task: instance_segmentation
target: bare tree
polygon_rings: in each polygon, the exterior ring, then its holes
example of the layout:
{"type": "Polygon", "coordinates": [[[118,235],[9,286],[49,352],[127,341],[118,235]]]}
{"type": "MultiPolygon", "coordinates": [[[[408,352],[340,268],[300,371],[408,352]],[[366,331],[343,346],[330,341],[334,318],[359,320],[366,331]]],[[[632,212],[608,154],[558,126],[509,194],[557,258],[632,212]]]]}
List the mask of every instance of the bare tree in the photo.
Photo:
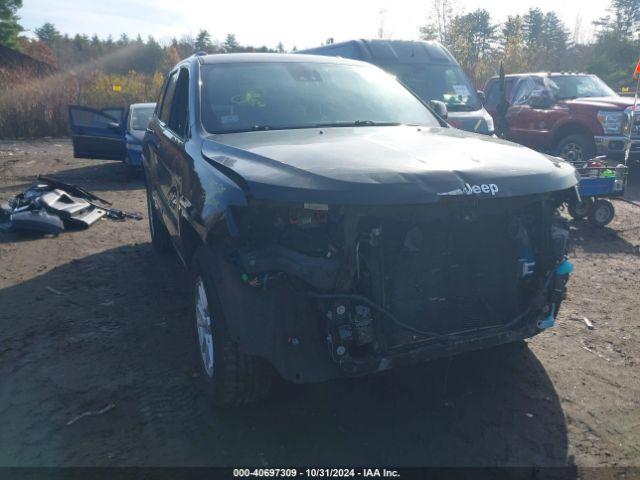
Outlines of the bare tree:
{"type": "Polygon", "coordinates": [[[581,43],[582,37],[583,17],[581,13],[577,13],[575,23],[572,39],[574,44],[578,44],[581,43]]]}
{"type": "Polygon", "coordinates": [[[449,35],[451,23],[454,17],[454,10],[457,10],[455,0],[431,0],[430,11],[428,15],[428,20],[426,24],[420,28],[421,38],[427,40],[436,40],[444,44],[449,43],[449,35]]]}
{"type": "Polygon", "coordinates": [[[384,25],[386,19],[387,11],[387,10],[383,8],[379,11],[379,15],[380,19],[378,31],[378,38],[381,39],[385,38],[385,34],[384,25]]]}

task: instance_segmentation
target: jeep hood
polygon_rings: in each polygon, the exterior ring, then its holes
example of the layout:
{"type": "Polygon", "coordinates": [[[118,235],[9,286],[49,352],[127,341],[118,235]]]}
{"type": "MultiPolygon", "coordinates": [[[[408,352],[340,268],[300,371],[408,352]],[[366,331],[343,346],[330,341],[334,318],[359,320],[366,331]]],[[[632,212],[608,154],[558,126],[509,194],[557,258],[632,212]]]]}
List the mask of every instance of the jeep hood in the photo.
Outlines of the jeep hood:
{"type": "Polygon", "coordinates": [[[211,135],[203,141],[202,154],[214,165],[243,187],[251,198],[274,201],[343,204],[414,204],[435,202],[443,198],[471,194],[480,197],[508,197],[563,190],[577,184],[575,169],[566,162],[502,140],[451,128],[399,127],[373,127],[278,130],[211,135]]]}

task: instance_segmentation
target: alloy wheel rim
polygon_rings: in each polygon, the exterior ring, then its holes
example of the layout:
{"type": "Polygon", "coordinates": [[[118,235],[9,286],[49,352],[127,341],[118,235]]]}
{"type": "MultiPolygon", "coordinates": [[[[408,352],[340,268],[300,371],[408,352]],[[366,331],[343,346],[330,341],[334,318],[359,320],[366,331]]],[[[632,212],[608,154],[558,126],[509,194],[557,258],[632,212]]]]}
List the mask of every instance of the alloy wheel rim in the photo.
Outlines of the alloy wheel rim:
{"type": "Polygon", "coordinates": [[[203,367],[206,373],[209,377],[213,377],[214,365],[214,357],[213,334],[212,329],[213,319],[209,311],[209,306],[205,288],[202,280],[199,276],[196,281],[195,307],[196,319],[196,325],[200,355],[203,367]]]}
{"type": "Polygon", "coordinates": [[[581,161],[583,157],[582,147],[576,143],[572,142],[566,144],[563,149],[561,153],[561,157],[569,161],[581,161]]]}

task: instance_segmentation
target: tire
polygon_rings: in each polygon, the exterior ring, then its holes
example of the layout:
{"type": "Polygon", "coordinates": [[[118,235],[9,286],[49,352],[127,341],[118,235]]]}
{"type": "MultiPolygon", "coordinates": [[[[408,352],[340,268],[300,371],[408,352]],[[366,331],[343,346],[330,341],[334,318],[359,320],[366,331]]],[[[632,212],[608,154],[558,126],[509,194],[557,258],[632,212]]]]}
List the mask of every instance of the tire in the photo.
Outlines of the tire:
{"type": "Polygon", "coordinates": [[[147,207],[150,233],[152,246],[155,251],[160,254],[166,254],[172,251],[173,247],[170,236],[165,226],[162,222],[153,204],[150,193],[147,187],[147,207]]]}
{"type": "Polygon", "coordinates": [[[215,289],[213,280],[210,273],[216,267],[206,247],[201,247],[194,256],[192,268],[193,304],[193,312],[196,344],[195,349],[200,364],[206,392],[216,407],[232,407],[242,405],[262,399],[269,393],[273,376],[271,367],[264,359],[241,353],[237,345],[229,335],[223,313],[222,305],[215,289]]]}
{"type": "Polygon", "coordinates": [[[595,157],[596,151],[595,142],[591,136],[584,134],[572,134],[561,139],[557,147],[557,155],[570,162],[574,162],[585,161],[595,157]]]}
{"type": "Polygon", "coordinates": [[[602,228],[609,224],[613,219],[615,215],[615,210],[613,204],[606,200],[596,200],[593,204],[589,211],[588,218],[590,223],[595,227],[602,228]]]}
{"type": "Polygon", "coordinates": [[[589,198],[586,198],[580,202],[572,203],[568,204],[568,211],[572,218],[577,220],[581,220],[585,219],[588,215],[591,208],[593,204],[593,199],[589,198]]]}

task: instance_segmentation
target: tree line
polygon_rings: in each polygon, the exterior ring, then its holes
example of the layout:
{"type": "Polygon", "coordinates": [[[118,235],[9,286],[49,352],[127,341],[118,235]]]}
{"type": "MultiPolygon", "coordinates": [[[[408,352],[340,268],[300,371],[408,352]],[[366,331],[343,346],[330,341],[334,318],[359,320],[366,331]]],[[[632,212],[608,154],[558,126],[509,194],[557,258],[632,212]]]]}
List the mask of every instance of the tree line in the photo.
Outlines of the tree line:
{"type": "MultiPolygon", "coordinates": [[[[495,74],[502,60],[508,72],[539,71],[586,71],[596,73],[614,87],[620,88],[630,83],[629,74],[640,52],[640,0],[611,0],[606,16],[593,22],[595,37],[591,42],[582,42],[580,36],[580,25],[576,25],[573,35],[555,12],[533,7],[524,13],[509,15],[503,23],[494,22],[488,9],[479,9],[466,13],[460,13],[455,0],[430,0],[430,12],[419,32],[422,39],[439,41],[448,47],[477,85],[481,85],[487,77],[495,74]]],[[[18,12],[22,5],[22,0],[0,0],[0,44],[17,49],[31,56],[64,70],[93,61],[95,67],[108,74],[125,74],[131,71],[151,75],[157,72],[164,72],[180,60],[197,51],[212,53],[241,52],[286,52],[282,42],[275,47],[241,45],[233,33],[227,34],[223,41],[215,41],[207,30],[202,29],[194,37],[187,35],[161,44],[151,36],[144,39],[139,36],[131,38],[124,34],[116,39],[111,36],[104,38],[79,34],[72,36],[59,32],[55,25],[48,22],[34,30],[35,38],[26,38],[19,23],[18,12]],[[126,55],[111,55],[120,50],[126,50],[126,55]]]]}
{"type": "Polygon", "coordinates": [[[209,53],[253,52],[285,52],[281,43],[276,48],[245,46],[239,44],[234,34],[227,34],[223,42],[214,42],[208,31],[204,29],[200,30],[195,38],[187,35],[180,38],[173,38],[162,46],[152,35],[144,39],[139,35],[132,39],[126,34],[122,34],[116,39],[110,36],[103,40],[96,35],[91,36],[80,34],[73,36],[60,33],[54,24],[47,22],[34,30],[35,38],[31,39],[22,36],[17,39],[17,48],[27,54],[61,69],[69,69],[81,64],[100,59],[104,59],[98,67],[106,73],[124,74],[130,71],[146,74],[153,74],[157,72],[165,72],[176,64],[181,59],[189,56],[197,51],[205,51],[209,53]],[[108,55],[122,50],[126,51],[127,55],[119,55],[110,60],[108,55]]]}
{"type": "Polygon", "coordinates": [[[436,40],[447,46],[477,86],[481,87],[488,77],[497,73],[501,61],[508,73],[535,71],[583,71],[597,74],[613,87],[618,89],[631,86],[631,74],[640,54],[640,0],[611,0],[605,16],[593,22],[595,37],[591,42],[581,42],[580,25],[578,21],[572,34],[555,12],[534,7],[522,14],[509,15],[503,23],[496,23],[487,9],[480,9],[467,13],[456,13],[456,0],[431,0],[429,20],[420,29],[421,39],[436,40]]]}
{"type": "MultiPolygon", "coordinates": [[[[288,49],[281,43],[274,47],[242,45],[233,33],[227,34],[222,41],[215,40],[209,31],[202,29],[194,36],[187,35],[161,42],[150,36],[146,38],[121,35],[117,38],[61,33],[54,24],[48,22],[35,29],[31,37],[26,36],[18,15],[23,0],[0,0],[0,44],[19,51],[55,67],[58,73],[51,78],[38,79],[30,72],[18,72],[10,82],[0,82],[0,138],[63,135],[67,132],[67,105],[76,103],[97,107],[121,105],[126,107],[129,103],[155,100],[164,74],[181,59],[199,51],[211,53],[244,52],[284,52],[288,49]]],[[[633,89],[631,74],[640,53],[640,0],[611,0],[606,15],[592,23],[596,33],[591,41],[583,42],[577,25],[572,34],[556,13],[533,7],[525,12],[508,16],[504,22],[496,22],[485,8],[465,13],[457,9],[456,0],[424,0],[429,2],[431,11],[418,33],[423,39],[439,41],[449,48],[478,88],[482,88],[487,78],[496,74],[502,61],[507,73],[534,71],[579,71],[595,73],[617,90],[633,89]]],[[[12,66],[0,65],[0,73],[4,70],[12,66]]]]}

